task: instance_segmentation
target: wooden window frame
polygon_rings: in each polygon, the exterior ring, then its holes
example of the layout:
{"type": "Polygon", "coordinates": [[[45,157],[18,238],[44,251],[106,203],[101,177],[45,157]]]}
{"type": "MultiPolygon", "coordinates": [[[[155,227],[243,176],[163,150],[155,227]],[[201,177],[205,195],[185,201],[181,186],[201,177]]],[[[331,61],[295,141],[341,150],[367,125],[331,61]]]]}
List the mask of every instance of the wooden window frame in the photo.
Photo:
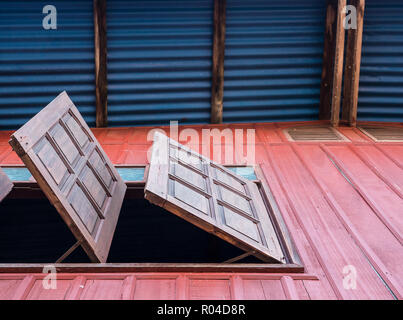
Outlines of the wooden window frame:
{"type": "Polygon", "coordinates": [[[125,181],[125,182],[129,187],[129,185],[138,186],[145,184],[147,180],[149,169],[149,164],[138,164],[132,165],[120,164],[118,165],[114,165],[116,169],[117,168],[144,168],[144,175],[143,180],[139,181],[125,181]]]}
{"type": "MultiPolygon", "coordinates": [[[[250,180],[257,185],[268,213],[272,219],[283,250],[286,257],[287,262],[283,264],[267,263],[54,263],[57,272],[70,273],[81,272],[90,273],[152,272],[216,272],[220,273],[231,272],[260,273],[305,273],[305,270],[293,240],[284,221],[270,188],[259,165],[253,166],[257,180],[250,180]]],[[[142,181],[125,181],[127,188],[125,199],[133,197],[140,198],[143,194],[149,171],[149,164],[138,164],[134,165],[115,165],[116,168],[132,168],[145,167],[144,177],[142,181]]],[[[44,266],[49,265],[49,263],[33,263],[25,264],[5,263],[0,265],[0,273],[23,273],[42,272],[44,266]]],[[[21,188],[21,196],[29,190],[42,192],[36,182],[18,181],[13,181],[15,188],[21,188]]],[[[23,165],[6,165],[1,168],[12,167],[26,167],[23,165]]],[[[248,167],[237,165],[225,165],[225,167],[248,167]]]]}
{"type": "Polygon", "coordinates": [[[403,142],[403,139],[397,139],[393,140],[389,139],[379,139],[372,134],[368,131],[368,128],[376,128],[380,129],[387,128],[395,128],[403,130],[403,126],[398,126],[384,125],[386,126],[378,125],[362,125],[357,127],[360,131],[375,142],[395,143],[399,143],[403,142]]]}
{"type": "Polygon", "coordinates": [[[285,128],[282,131],[285,136],[286,136],[287,140],[291,142],[302,143],[323,142],[329,142],[336,143],[349,142],[351,141],[334,127],[325,125],[313,125],[305,126],[307,125],[302,125],[300,126],[296,126],[285,128]],[[318,139],[302,140],[296,140],[290,135],[289,131],[296,128],[323,128],[321,127],[325,127],[331,130],[339,139],[337,140],[318,139]]]}

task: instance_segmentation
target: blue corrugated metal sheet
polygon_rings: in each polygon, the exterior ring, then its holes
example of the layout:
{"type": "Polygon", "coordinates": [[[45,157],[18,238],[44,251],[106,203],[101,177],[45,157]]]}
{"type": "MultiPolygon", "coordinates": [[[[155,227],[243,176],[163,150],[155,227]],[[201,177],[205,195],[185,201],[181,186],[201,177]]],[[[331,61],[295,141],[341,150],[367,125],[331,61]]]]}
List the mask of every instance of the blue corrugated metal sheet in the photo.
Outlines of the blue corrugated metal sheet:
{"type": "Polygon", "coordinates": [[[244,122],[303,120],[312,120],[318,118],[321,73],[322,65],[324,26],[326,11],[326,1],[320,0],[314,0],[304,1],[300,0],[278,1],[256,0],[247,1],[241,0],[227,0],[227,10],[224,97],[224,122],[231,122],[240,121],[244,122]]]}
{"type": "Polygon", "coordinates": [[[373,0],[366,0],[364,20],[362,56],[359,89],[358,108],[358,120],[381,121],[403,121],[403,1],[399,0],[385,0],[381,1],[373,0]]]}
{"type": "Polygon", "coordinates": [[[22,1],[2,0],[0,4],[0,130],[17,128],[22,125],[58,95],[61,91],[66,90],[91,126],[95,123],[94,59],[93,16],[92,0],[78,1],[22,1]],[[42,13],[43,7],[48,4],[53,4],[57,10],[57,30],[45,30],[42,26],[42,20],[46,15],[42,13]]]}
{"type": "Polygon", "coordinates": [[[213,0],[187,1],[183,0],[153,1],[128,1],[107,1],[108,49],[108,122],[110,126],[129,125],[146,125],[167,124],[171,120],[178,120],[182,123],[209,123],[210,115],[211,67],[213,20],[213,0]]]}

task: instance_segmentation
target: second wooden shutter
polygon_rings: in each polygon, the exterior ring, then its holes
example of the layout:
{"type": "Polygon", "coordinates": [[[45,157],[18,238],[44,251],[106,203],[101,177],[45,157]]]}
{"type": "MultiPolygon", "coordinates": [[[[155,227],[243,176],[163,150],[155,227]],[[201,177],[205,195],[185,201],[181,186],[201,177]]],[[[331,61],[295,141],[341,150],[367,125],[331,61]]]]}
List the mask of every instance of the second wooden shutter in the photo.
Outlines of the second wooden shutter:
{"type": "Polygon", "coordinates": [[[237,175],[220,165],[192,151],[160,133],[155,133],[151,162],[145,190],[145,198],[201,228],[254,255],[264,261],[285,263],[285,258],[273,224],[264,204],[256,184],[237,175]]]}

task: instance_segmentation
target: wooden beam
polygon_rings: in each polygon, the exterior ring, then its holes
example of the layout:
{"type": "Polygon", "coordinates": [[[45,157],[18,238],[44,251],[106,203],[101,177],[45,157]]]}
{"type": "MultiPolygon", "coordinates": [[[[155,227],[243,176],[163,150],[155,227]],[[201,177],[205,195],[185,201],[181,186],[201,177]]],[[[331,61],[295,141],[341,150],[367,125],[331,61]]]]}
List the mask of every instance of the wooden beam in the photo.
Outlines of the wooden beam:
{"type": "Polygon", "coordinates": [[[223,102],[224,80],[224,66],[225,44],[225,35],[226,13],[226,0],[214,0],[214,28],[213,43],[212,66],[212,79],[211,102],[211,123],[215,124],[222,123],[223,117],[223,102]]]}
{"type": "Polygon", "coordinates": [[[222,263],[226,263],[229,264],[243,259],[252,255],[253,255],[253,254],[252,250],[251,252],[246,252],[240,255],[227,260],[222,263]]]}
{"type": "Polygon", "coordinates": [[[56,260],[56,263],[60,263],[64,261],[68,256],[70,256],[71,253],[74,252],[75,249],[81,245],[81,243],[80,241],[76,241],[76,243],[65,252],[60,258],[56,260]]]}
{"type": "MultiPolygon", "coordinates": [[[[293,277],[298,277],[298,279],[315,280],[319,279],[314,275],[304,273],[304,266],[293,264],[274,264],[262,263],[258,264],[244,263],[237,263],[233,264],[223,263],[62,263],[54,265],[58,273],[106,273],[147,272],[207,272],[214,273],[219,272],[230,273],[234,272],[245,273],[266,273],[274,274],[278,273],[282,276],[287,273],[293,273],[293,277]]],[[[43,269],[46,264],[13,264],[0,264],[0,275],[3,273],[42,273],[43,269]]]]}
{"type": "Polygon", "coordinates": [[[333,126],[338,126],[339,122],[340,106],[343,68],[344,41],[345,35],[344,22],[345,14],[344,9],[346,5],[346,0],[328,0],[327,5],[326,20],[324,44],[323,62],[321,86],[320,99],[319,119],[324,120],[329,120],[333,126]]]}
{"type": "Polygon", "coordinates": [[[323,57],[322,72],[321,79],[320,100],[319,119],[324,120],[330,119],[331,91],[333,69],[334,53],[334,45],[335,22],[337,3],[334,1],[328,1],[327,4],[325,26],[323,57]]]}
{"type": "Polygon", "coordinates": [[[94,26],[94,37],[95,59],[95,80],[96,102],[96,127],[107,127],[107,51],[106,18],[106,0],[93,0],[94,26]]]}
{"type": "Polygon", "coordinates": [[[343,98],[342,119],[346,121],[351,126],[356,126],[357,116],[358,96],[360,71],[361,55],[362,43],[363,23],[365,3],[365,0],[352,0],[350,4],[356,7],[357,29],[348,29],[348,34],[345,59],[344,84],[343,98]]]}

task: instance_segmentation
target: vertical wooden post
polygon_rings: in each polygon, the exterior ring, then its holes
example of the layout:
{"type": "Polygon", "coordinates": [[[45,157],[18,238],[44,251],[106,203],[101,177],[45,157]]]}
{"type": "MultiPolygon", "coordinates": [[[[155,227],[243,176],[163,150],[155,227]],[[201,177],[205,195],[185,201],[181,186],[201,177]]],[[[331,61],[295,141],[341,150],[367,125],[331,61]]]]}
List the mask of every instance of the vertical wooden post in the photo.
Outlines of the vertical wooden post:
{"type": "Polygon", "coordinates": [[[224,80],[224,65],[225,43],[226,6],[226,0],[214,0],[214,29],[213,42],[212,65],[212,79],[211,102],[211,123],[222,123],[223,115],[223,102],[224,80]]]}
{"type": "Polygon", "coordinates": [[[361,54],[362,44],[363,22],[364,14],[365,0],[352,0],[350,4],[356,7],[357,29],[348,29],[348,34],[346,50],[344,78],[343,104],[342,113],[342,119],[347,121],[350,126],[356,126],[357,116],[358,97],[360,72],[361,54]]]}
{"type": "Polygon", "coordinates": [[[345,30],[343,25],[345,16],[344,9],[346,5],[346,0],[328,0],[327,6],[326,21],[324,45],[323,64],[321,85],[319,119],[329,120],[333,126],[338,126],[339,122],[342,79],[343,71],[343,62],[344,46],[345,30]]]}
{"type": "Polygon", "coordinates": [[[96,102],[96,127],[107,127],[107,47],[106,24],[106,0],[93,0],[94,26],[94,37],[95,59],[95,80],[96,102]]]}

